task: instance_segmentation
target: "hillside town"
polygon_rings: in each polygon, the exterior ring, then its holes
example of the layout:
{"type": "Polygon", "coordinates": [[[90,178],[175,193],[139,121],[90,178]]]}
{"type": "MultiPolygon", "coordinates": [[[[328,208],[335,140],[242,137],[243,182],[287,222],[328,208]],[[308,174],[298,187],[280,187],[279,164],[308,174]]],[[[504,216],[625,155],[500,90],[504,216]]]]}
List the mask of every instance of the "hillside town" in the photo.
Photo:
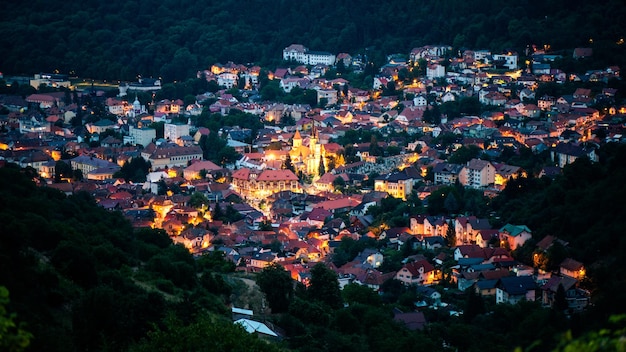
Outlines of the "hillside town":
{"type": "MultiPolygon", "coordinates": [[[[28,96],[0,95],[0,161],[34,169],[38,184],[70,194],[86,191],[104,208],[122,213],[137,228],[160,228],[195,255],[221,250],[241,271],[256,272],[275,262],[289,271],[294,280],[307,284],[312,266],[321,261],[337,273],[341,287],[354,282],[377,291],[392,278],[406,285],[418,285],[425,306],[447,307],[434,285],[443,282],[461,291],[470,290],[496,303],[515,303],[521,300],[538,301],[547,307],[554,305],[560,288],[564,289],[568,307],[572,312],[584,310],[591,299],[583,284],[586,264],[569,257],[560,262],[558,271],[545,270],[546,255],[552,246],[569,246],[565,241],[549,235],[537,241],[532,264],[519,262],[511,253],[533,237],[533,229],[519,223],[494,226],[493,218],[455,213],[454,199],[446,199],[447,215],[424,212],[435,203],[429,197],[443,187],[456,186],[481,192],[487,199],[497,196],[512,179],[527,177],[554,177],[579,157],[598,162],[597,149],[606,142],[623,142],[626,107],[615,104],[617,90],[605,84],[620,77],[620,67],[613,66],[576,74],[556,68],[560,56],[534,47],[524,54],[473,49],[451,54],[452,47],[435,45],[415,48],[405,55],[393,55],[371,78],[369,88],[358,87],[339,74],[327,79],[329,72],[365,72],[369,64],[367,56],[313,51],[298,43],[283,49],[283,65],[269,70],[256,66],[220,62],[198,72],[196,77],[220,88],[195,96],[193,103],[183,98],[143,101],[138,98],[162,89],[159,79],[139,78],[137,82],[121,82],[114,97],[99,88],[41,90],[28,96]],[[371,211],[393,197],[422,210],[404,214],[406,227],[377,222],[371,211]],[[262,99],[262,84],[275,84],[285,94],[312,92],[315,104],[288,103],[262,99]],[[347,240],[369,239],[382,245],[366,249],[338,266],[332,255],[347,240]],[[550,162],[533,170],[501,161],[502,154],[518,154],[523,150],[548,157],[550,162]],[[598,91],[580,87],[560,96],[536,95],[543,84],[568,85],[593,81],[605,87],[598,91]],[[214,131],[198,122],[235,114],[246,117],[239,125],[224,124],[214,131]],[[384,265],[391,251],[409,253],[395,266],[384,265]],[[459,163],[458,151],[476,151],[459,163]],[[473,113],[450,111],[453,104],[473,113]]],[[[36,88],[73,87],[66,75],[40,74],[27,83],[36,88]]],[[[589,48],[577,48],[569,55],[581,60],[594,54],[589,48]]]]}

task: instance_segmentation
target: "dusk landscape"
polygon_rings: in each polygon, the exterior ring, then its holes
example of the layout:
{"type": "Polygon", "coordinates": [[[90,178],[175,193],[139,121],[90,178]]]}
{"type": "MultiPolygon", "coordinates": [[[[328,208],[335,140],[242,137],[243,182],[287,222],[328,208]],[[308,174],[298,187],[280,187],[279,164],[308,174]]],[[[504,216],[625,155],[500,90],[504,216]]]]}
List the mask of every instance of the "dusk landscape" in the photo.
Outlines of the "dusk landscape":
{"type": "Polygon", "coordinates": [[[626,67],[626,7],[623,1],[397,1],[144,1],[10,1],[0,12],[0,274],[0,351],[391,351],[626,351],[626,212],[626,90],[620,67],[626,67]]]}

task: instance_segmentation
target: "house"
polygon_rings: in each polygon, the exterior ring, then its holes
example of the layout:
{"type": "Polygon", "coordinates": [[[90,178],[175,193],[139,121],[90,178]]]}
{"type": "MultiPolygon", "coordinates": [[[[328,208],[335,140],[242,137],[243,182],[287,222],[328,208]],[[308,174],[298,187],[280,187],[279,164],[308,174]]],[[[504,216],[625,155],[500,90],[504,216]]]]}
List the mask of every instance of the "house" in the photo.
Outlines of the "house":
{"type": "Polygon", "coordinates": [[[496,304],[504,303],[515,304],[523,300],[532,301],[536,301],[537,286],[534,280],[531,276],[512,276],[508,277],[504,277],[499,279],[496,285],[496,304]]]}
{"type": "Polygon", "coordinates": [[[518,166],[509,165],[503,163],[495,165],[496,169],[494,180],[494,185],[501,188],[504,188],[509,179],[515,179],[524,173],[522,169],[518,166]]]}
{"type": "Polygon", "coordinates": [[[145,160],[150,162],[154,170],[162,168],[170,168],[178,166],[186,167],[191,160],[201,160],[203,157],[203,151],[199,146],[195,146],[182,147],[172,143],[164,143],[158,146],[152,143],[142,150],[141,155],[145,160]]]}
{"type": "Polygon", "coordinates": [[[443,216],[439,217],[435,216],[427,216],[423,222],[423,236],[444,236],[447,232],[448,227],[448,223],[443,216]]]}
{"type": "Polygon", "coordinates": [[[316,66],[314,65],[322,64],[331,66],[335,64],[336,59],[335,55],[327,52],[323,52],[311,51],[306,47],[300,44],[293,44],[283,49],[283,60],[288,61],[295,61],[302,64],[316,66]]]}
{"type": "Polygon", "coordinates": [[[427,286],[418,286],[416,289],[418,295],[422,296],[433,301],[437,301],[441,299],[441,295],[438,291],[431,287],[427,286]]]}
{"type": "Polygon", "coordinates": [[[571,258],[567,258],[559,265],[559,270],[560,274],[566,276],[579,280],[584,279],[586,272],[583,264],[571,258]]]}
{"type": "Polygon", "coordinates": [[[413,262],[405,264],[396,274],[395,279],[400,281],[406,285],[411,285],[416,284],[425,285],[432,284],[435,280],[435,267],[426,260],[421,260],[419,261],[413,262]]]}
{"type": "Polygon", "coordinates": [[[221,170],[222,168],[210,161],[206,160],[199,160],[194,162],[183,170],[183,177],[187,180],[192,180],[201,179],[201,175],[203,172],[208,174],[213,171],[221,170]]]}
{"type": "Polygon", "coordinates": [[[396,198],[406,200],[413,190],[413,186],[421,177],[417,175],[410,175],[407,171],[408,168],[398,172],[388,173],[375,178],[374,183],[374,187],[375,191],[386,192],[396,198]]]}
{"type": "Polygon", "coordinates": [[[435,63],[436,64],[431,64],[427,65],[426,71],[426,75],[428,79],[435,79],[445,77],[446,73],[445,66],[435,63]]]}
{"type": "Polygon", "coordinates": [[[432,170],[434,177],[434,183],[436,184],[451,185],[456,183],[463,167],[463,165],[442,162],[435,164],[432,170]]]}
{"type": "Polygon", "coordinates": [[[297,176],[291,170],[273,170],[267,169],[262,171],[254,170],[247,168],[242,168],[232,173],[232,185],[235,191],[244,196],[253,196],[262,198],[281,191],[289,190],[298,193],[302,192],[297,176]]]}
{"type": "Polygon", "coordinates": [[[569,143],[559,143],[552,149],[550,153],[552,161],[557,163],[558,166],[562,168],[566,165],[573,163],[577,159],[586,156],[592,161],[598,162],[598,157],[593,148],[586,148],[579,144],[569,143]]]}
{"type": "Polygon", "coordinates": [[[497,279],[483,280],[479,280],[475,282],[473,286],[476,294],[477,294],[483,297],[491,297],[496,295],[497,289],[496,284],[497,286],[498,281],[497,279]]]}
{"type": "Polygon", "coordinates": [[[368,248],[363,250],[363,252],[359,253],[355,259],[357,261],[364,265],[368,265],[374,268],[378,268],[382,265],[384,258],[381,252],[372,248],[368,248]]]}
{"type": "Polygon", "coordinates": [[[501,242],[501,246],[506,245],[511,249],[509,250],[514,250],[519,247],[523,245],[526,241],[532,237],[532,233],[530,229],[524,225],[517,225],[507,224],[499,230],[499,235],[501,242]]]}
{"type": "Polygon", "coordinates": [[[577,287],[578,281],[571,277],[554,275],[541,287],[542,299],[542,304],[545,306],[553,307],[557,300],[557,294],[560,285],[562,287],[566,304],[568,309],[575,312],[581,311],[588,306],[590,297],[588,292],[577,287]]]}
{"type": "Polygon", "coordinates": [[[496,170],[493,164],[489,161],[478,159],[472,159],[463,167],[459,175],[459,182],[464,186],[472,188],[484,188],[495,183],[495,174],[496,170]]]}

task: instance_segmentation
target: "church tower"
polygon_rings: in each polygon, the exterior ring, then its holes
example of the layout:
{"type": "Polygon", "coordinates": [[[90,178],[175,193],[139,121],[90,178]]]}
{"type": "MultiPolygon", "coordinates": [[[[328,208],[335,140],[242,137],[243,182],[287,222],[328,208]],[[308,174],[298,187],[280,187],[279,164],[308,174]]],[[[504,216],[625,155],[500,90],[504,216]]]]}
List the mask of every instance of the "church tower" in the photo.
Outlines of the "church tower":
{"type": "Polygon", "coordinates": [[[297,129],[293,137],[292,147],[293,149],[297,149],[301,147],[302,145],[302,138],[298,130],[297,129]]]}

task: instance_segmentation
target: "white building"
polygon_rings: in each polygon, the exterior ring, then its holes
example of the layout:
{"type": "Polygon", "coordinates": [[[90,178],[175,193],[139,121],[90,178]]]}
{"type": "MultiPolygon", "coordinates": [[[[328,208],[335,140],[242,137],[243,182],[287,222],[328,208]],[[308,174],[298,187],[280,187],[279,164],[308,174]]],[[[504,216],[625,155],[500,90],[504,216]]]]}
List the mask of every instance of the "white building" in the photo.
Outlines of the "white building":
{"type": "Polygon", "coordinates": [[[190,136],[190,130],[188,124],[184,124],[166,123],[164,126],[164,138],[169,140],[175,142],[180,138],[184,136],[190,136]]]}
{"type": "Polygon", "coordinates": [[[518,68],[518,55],[515,53],[506,53],[502,54],[493,54],[493,57],[492,55],[494,61],[502,61],[504,62],[503,66],[507,67],[509,69],[514,70],[518,68]]]}
{"type": "Polygon", "coordinates": [[[135,145],[140,144],[138,145],[146,146],[152,142],[156,137],[156,130],[152,128],[144,127],[140,128],[136,128],[130,125],[129,130],[129,139],[127,142],[125,137],[125,142],[135,145]]]}
{"type": "Polygon", "coordinates": [[[334,54],[328,52],[314,51],[309,51],[309,49],[300,44],[293,44],[283,49],[283,59],[287,61],[295,61],[307,65],[313,65],[322,64],[331,66],[335,64],[336,58],[334,54]]]}

